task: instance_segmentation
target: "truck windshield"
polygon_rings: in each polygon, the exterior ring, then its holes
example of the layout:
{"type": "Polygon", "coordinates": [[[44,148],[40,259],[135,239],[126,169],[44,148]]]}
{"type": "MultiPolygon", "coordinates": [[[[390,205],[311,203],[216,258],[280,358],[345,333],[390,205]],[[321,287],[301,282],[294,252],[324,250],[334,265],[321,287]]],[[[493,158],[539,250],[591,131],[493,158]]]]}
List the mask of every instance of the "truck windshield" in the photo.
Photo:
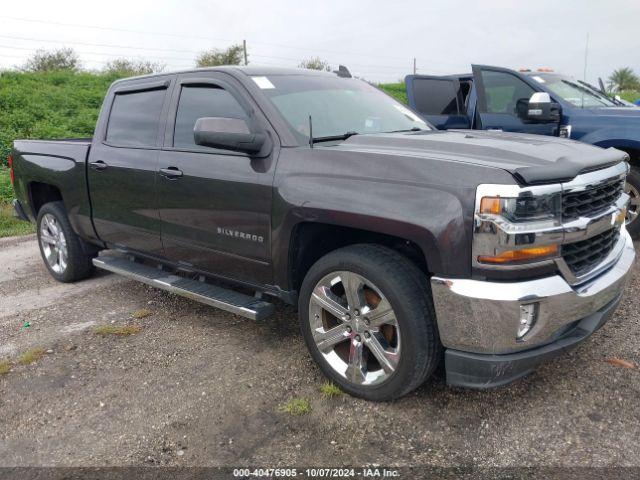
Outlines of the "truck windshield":
{"type": "Polygon", "coordinates": [[[309,116],[312,118],[312,134],[314,138],[323,137],[340,136],[348,132],[352,134],[365,134],[397,131],[428,130],[432,128],[408,108],[362,80],[321,75],[273,75],[252,77],[255,82],[288,122],[290,127],[299,140],[307,142],[309,138],[309,116]]]}
{"type": "Polygon", "coordinates": [[[596,108],[617,106],[614,102],[584,85],[581,85],[572,78],[555,74],[551,75],[536,74],[531,77],[536,81],[542,84],[552,92],[566,101],[577,107],[584,108],[596,108]]]}

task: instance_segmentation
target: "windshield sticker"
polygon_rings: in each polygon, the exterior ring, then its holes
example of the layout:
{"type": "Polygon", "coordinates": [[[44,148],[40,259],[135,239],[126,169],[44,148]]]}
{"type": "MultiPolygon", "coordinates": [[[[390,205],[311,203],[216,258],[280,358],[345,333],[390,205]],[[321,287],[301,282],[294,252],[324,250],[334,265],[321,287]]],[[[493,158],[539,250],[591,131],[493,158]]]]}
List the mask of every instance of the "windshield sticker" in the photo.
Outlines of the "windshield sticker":
{"type": "Polygon", "coordinates": [[[545,82],[545,81],[542,77],[538,76],[533,76],[532,78],[539,83],[544,84],[545,82]]]}
{"type": "Polygon", "coordinates": [[[271,81],[265,76],[253,76],[252,79],[258,86],[261,89],[275,89],[275,87],[271,81]]]}
{"type": "Polygon", "coordinates": [[[424,123],[424,121],[418,116],[410,110],[402,105],[397,105],[397,104],[393,106],[403,114],[408,117],[412,120],[417,122],[424,123]]]}

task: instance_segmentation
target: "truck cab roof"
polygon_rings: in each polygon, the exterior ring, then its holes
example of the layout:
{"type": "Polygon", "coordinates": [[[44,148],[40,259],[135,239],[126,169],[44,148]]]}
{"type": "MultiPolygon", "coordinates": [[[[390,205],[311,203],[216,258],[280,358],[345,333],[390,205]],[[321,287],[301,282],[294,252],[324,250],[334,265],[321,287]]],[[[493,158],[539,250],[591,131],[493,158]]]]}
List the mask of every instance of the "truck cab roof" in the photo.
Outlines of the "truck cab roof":
{"type": "Polygon", "coordinates": [[[199,72],[225,72],[235,76],[242,75],[249,77],[260,76],[289,75],[320,76],[335,77],[337,73],[324,71],[301,68],[292,68],[265,66],[253,65],[249,66],[231,65],[226,66],[221,66],[197,68],[188,69],[129,77],[117,80],[114,84],[145,79],[161,78],[169,76],[199,72]]]}

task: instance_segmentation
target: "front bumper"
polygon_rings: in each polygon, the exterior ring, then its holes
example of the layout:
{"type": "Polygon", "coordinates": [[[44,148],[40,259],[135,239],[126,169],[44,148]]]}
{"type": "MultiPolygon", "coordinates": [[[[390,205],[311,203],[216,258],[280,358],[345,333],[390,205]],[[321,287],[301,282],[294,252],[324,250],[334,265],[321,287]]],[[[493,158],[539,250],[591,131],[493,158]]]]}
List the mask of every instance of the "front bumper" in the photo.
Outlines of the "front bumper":
{"type": "Polygon", "coordinates": [[[536,366],[574,348],[602,326],[613,314],[621,298],[621,294],[603,308],[579,321],[575,326],[551,343],[534,349],[516,353],[499,355],[477,354],[448,349],[445,352],[445,361],[446,377],[448,385],[481,389],[502,386],[526,375],[534,370],[536,366]]]}
{"type": "Polygon", "coordinates": [[[433,277],[431,283],[441,341],[450,351],[446,353],[449,383],[470,386],[489,386],[502,384],[526,374],[551,351],[562,350],[569,342],[572,346],[587,337],[611,315],[626,285],[635,256],[632,240],[623,227],[621,233],[623,244],[618,257],[607,270],[589,281],[573,287],[560,275],[522,282],[497,282],[433,277]],[[520,305],[538,303],[538,318],[532,329],[520,341],[516,337],[520,316],[520,305]],[[477,375],[473,373],[472,364],[484,361],[493,366],[477,375]],[[465,379],[465,373],[459,369],[464,362],[470,370],[469,375],[477,380],[465,379]],[[595,317],[599,318],[596,326],[590,329],[595,317]]]}

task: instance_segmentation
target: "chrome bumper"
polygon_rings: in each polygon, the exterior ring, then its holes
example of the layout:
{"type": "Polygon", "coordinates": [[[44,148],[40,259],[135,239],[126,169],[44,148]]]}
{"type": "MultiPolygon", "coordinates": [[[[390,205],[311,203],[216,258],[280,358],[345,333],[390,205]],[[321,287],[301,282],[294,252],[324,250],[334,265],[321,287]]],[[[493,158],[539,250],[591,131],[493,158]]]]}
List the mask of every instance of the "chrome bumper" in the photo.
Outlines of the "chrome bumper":
{"type": "Polygon", "coordinates": [[[526,350],[553,342],[574,323],[601,309],[620,295],[626,285],[635,256],[632,240],[623,227],[621,233],[623,244],[617,259],[608,269],[589,281],[573,287],[560,275],[522,282],[498,282],[432,277],[431,282],[439,332],[442,343],[447,348],[468,352],[488,354],[502,354],[526,350]],[[521,341],[515,339],[520,319],[520,305],[534,303],[539,303],[537,322],[521,341]]]}

